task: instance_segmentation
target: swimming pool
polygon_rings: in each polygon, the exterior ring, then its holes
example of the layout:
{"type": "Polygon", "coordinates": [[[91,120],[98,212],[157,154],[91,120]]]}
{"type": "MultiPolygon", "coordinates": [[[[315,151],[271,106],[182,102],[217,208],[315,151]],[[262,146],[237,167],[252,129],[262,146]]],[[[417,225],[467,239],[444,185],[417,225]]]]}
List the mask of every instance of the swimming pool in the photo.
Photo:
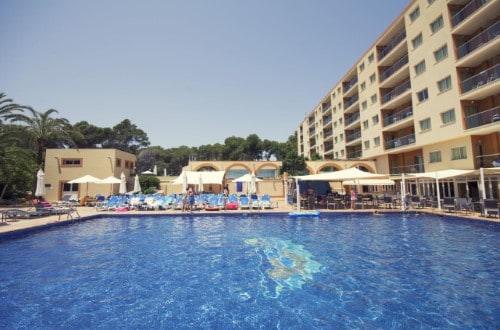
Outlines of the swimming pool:
{"type": "Polygon", "coordinates": [[[377,216],[362,214],[338,214],[305,219],[293,219],[283,215],[212,215],[100,218],[0,241],[0,328],[192,328],[413,328],[417,327],[460,328],[480,327],[497,328],[500,322],[500,228],[498,224],[415,214],[388,214],[377,216]]]}

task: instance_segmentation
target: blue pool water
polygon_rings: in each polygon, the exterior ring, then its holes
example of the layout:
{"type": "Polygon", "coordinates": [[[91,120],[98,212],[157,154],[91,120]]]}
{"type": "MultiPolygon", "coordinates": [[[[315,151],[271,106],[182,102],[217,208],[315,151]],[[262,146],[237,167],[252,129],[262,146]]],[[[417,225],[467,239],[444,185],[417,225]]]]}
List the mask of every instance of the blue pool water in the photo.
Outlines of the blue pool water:
{"type": "Polygon", "coordinates": [[[412,214],[372,215],[328,215],[323,215],[318,219],[293,219],[283,215],[213,215],[113,218],[101,218],[55,228],[21,237],[0,241],[0,329],[28,328],[216,328],[233,329],[275,328],[290,329],[337,328],[498,328],[500,324],[500,224],[412,214]]]}

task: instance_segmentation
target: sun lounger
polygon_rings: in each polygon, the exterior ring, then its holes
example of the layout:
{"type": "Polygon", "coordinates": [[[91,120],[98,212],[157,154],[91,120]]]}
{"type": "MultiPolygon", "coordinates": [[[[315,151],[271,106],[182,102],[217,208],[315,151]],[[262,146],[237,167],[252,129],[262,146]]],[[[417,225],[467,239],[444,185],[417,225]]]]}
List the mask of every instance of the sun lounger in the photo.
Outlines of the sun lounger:
{"type": "Polygon", "coordinates": [[[485,216],[489,217],[491,214],[495,214],[498,218],[499,214],[499,210],[498,201],[494,199],[485,199],[484,202],[484,208],[483,212],[485,216]]]}
{"type": "Polygon", "coordinates": [[[271,199],[269,194],[264,194],[261,199],[260,204],[263,210],[264,209],[272,209],[274,206],[274,204],[272,200],[271,199]]]}
{"type": "Polygon", "coordinates": [[[453,212],[456,210],[455,199],[454,197],[445,197],[443,201],[443,210],[446,211],[453,212]]]}

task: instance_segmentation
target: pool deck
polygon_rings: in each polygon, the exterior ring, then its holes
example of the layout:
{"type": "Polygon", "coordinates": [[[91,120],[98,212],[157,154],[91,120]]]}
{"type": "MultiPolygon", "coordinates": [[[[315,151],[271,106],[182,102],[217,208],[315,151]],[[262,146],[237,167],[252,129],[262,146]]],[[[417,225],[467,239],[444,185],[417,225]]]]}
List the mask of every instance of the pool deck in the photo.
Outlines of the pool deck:
{"type": "MultiPolygon", "coordinates": [[[[22,217],[2,217],[0,224],[0,235],[7,235],[11,233],[22,232],[40,229],[53,226],[91,218],[98,216],[149,215],[173,215],[190,214],[179,210],[171,210],[173,209],[155,211],[151,210],[133,210],[124,212],[110,211],[98,211],[95,207],[87,206],[79,206],[75,208],[76,212],[72,212],[68,214],[60,214],[41,216],[32,216],[28,218],[22,217]]],[[[198,211],[193,211],[192,214],[230,214],[253,213],[257,214],[262,213],[288,213],[294,211],[290,205],[286,204],[284,200],[277,200],[277,206],[271,209],[259,210],[231,210],[209,211],[204,210],[198,211]]],[[[492,217],[485,217],[476,212],[467,214],[463,212],[446,212],[428,208],[420,208],[418,209],[410,209],[409,212],[415,212],[437,214],[447,216],[461,217],[473,220],[484,221],[488,221],[500,223],[500,219],[492,217]]],[[[364,212],[373,213],[375,209],[358,209],[354,210],[344,209],[337,210],[325,209],[320,209],[320,213],[337,213],[364,212]]],[[[11,211],[15,210],[28,211],[30,208],[22,207],[2,207],[0,210],[4,216],[5,211],[11,211]]],[[[376,211],[381,213],[394,212],[401,212],[401,209],[376,209],[376,211]]]]}

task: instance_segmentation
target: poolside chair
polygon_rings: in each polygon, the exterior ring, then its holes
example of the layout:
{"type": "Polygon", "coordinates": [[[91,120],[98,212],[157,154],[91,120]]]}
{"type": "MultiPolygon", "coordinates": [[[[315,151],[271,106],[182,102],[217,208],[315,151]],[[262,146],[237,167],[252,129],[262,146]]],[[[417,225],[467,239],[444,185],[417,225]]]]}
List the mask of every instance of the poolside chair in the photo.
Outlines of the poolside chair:
{"type": "Polygon", "coordinates": [[[308,195],[307,198],[307,208],[311,210],[316,208],[316,197],[313,195],[308,195]]]}
{"type": "Polygon", "coordinates": [[[411,199],[410,204],[412,208],[421,208],[423,207],[423,203],[420,197],[421,196],[414,195],[410,197],[412,198],[411,199]]]}
{"type": "Polygon", "coordinates": [[[335,196],[333,195],[327,195],[326,200],[326,208],[329,209],[336,209],[337,203],[336,205],[335,196]]]}
{"type": "Polygon", "coordinates": [[[442,205],[443,211],[445,211],[454,212],[456,209],[455,198],[453,197],[444,197],[443,202],[443,207],[442,205]]]}
{"type": "Polygon", "coordinates": [[[484,216],[489,217],[491,214],[495,214],[498,218],[499,214],[499,210],[498,201],[494,199],[484,199],[484,203],[483,210],[484,216]]]}
{"type": "Polygon", "coordinates": [[[249,209],[250,207],[250,203],[249,199],[247,195],[240,195],[239,201],[239,205],[240,209],[249,209]]]}
{"type": "Polygon", "coordinates": [[[383,198],[383,202],[382,202],[384,206],[384,208],[388,208],[392,209],[393,205],[393,200],[392,196],[384,196],[383,198]]]}
{"type": "Polygon", "coordinates": [[[474,212],[473,205],[467,198],[457,198],[456,205],[457,212],[458,211],[465,211],[466,216],[469,212],[473,213],[474,212]]]}
{"type": "Polygon", "coordinates": [[[250,207],[253,209],[259,209],[261,205],[260,206],[261,202],[257,194],[251,194],[250,197],[250,207]]]}
{"type": "Polygon", "coordinates": [[[269,194],[264,194],[261,199],[260,204],[263,210],[264,209],[272,209],[274,206],[274,204],[272,200],[271,199],[269,194]]]}

